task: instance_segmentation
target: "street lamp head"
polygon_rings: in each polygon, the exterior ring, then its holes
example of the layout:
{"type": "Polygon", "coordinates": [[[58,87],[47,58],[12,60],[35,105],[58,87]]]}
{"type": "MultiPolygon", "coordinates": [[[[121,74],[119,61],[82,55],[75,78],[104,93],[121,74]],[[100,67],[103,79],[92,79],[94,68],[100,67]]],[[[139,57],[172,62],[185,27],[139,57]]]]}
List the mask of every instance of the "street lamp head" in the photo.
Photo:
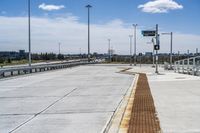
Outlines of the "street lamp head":
{"type": "Polygon", "coordinates": [[[167,32],[165,33],[160,33],[163,35],[170,35],[174,32],[167,32]]]}
{"type": "Polygon", "coordinates": [[[93,6],[89,5],[86,5],[86,8],[91,8],[93,6]]]}
{"type": "Polygon", "coordinates": [[[134,27],[138,26],[138,24],[133,24],[134,27]]]}

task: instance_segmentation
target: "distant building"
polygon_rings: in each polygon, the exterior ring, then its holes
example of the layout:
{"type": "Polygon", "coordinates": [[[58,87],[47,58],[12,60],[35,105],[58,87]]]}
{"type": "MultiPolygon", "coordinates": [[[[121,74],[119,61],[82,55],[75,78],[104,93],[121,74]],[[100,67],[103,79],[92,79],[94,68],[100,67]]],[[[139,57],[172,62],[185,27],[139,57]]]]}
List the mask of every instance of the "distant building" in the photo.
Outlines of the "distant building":
{"type": "Polygon", "coordinates": [[[25,50],[19,50],[19,52],[13,51],[0,51],[0,57],[3,58],[17,59],[21,58],[25,58],[26,56],[25,50]]]}
{"type": "Polygon", "coordinates": [[[153,55],[152,52],[145,52],[145,56],[152,56],[153,55]]]}
{"type": "Polygon", "coordinates": [[[19,50],[19,57],[21,58],[25,58],[26,56],[25,50],[19,50]]]}

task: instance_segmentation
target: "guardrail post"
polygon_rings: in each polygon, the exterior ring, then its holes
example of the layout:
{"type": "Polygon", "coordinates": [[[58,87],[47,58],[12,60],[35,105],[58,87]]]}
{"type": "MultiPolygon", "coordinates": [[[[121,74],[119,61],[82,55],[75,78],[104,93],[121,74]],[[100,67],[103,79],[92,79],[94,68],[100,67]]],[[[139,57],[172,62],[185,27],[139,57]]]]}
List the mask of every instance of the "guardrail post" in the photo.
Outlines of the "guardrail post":
{"type": "Polygon", "coordinates": [[[196,65],[195,60],[196,58],[194,56],[193,61],[193,75],[196,75],[196,65]]]}
{"type": "Polygon", "coordinates": [[[187,62],[187,72],[189,75],[189,67],[190,59],[188,57],[187,62]]]}
{"type": "Polygon", "coordinates": [[[178,61],[178,74],[180,71],[180,61],[178,61]]]}
{"type": "Polygon", "coordinates": [[[11,76],[15,75],[14,74],[12,70],[11,72],[11,76]]]}
{"type": "Polygon", "coordinates": [[[182,60],[182,73],[184,73],[184,64],[185,64],[184,60],[182,60]]]}

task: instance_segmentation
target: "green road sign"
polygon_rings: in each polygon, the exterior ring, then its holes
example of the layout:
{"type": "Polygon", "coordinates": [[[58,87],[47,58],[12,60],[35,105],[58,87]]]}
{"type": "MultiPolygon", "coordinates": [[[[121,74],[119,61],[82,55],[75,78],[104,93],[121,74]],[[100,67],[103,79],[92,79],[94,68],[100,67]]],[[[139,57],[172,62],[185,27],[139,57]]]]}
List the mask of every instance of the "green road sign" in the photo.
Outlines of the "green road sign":
{"type": "Polygon", "coordinates": [[[142,35],[145,36],[156,36],[156,31],[154,30],[149,31],[151,30],[144,30],[146,31],[142,31],[142,35]]]}

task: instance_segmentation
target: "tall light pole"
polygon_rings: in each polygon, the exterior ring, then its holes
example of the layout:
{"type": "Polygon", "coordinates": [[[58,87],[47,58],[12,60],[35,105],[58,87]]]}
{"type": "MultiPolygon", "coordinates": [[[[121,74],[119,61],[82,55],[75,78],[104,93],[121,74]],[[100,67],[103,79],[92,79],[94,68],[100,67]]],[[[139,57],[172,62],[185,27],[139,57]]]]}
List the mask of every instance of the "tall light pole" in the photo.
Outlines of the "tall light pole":
{"type": "Polygon", "coordinates": [[[61,54],[61,43],[57,44],[59,45],[59,54],[61,54]]]}
{"type": "Polygon", "coordinates": [[[170,40],[170,69],[172,69],[172,64],[173,58],[172,54],[173,44],[173,32],[169,32],[171,33],[162,33],[162,35],[170,35],[171,39],[170,40]]]}
{"type": "Polygon", "coordinates": [[[152,58],[153,66],[151,67],[155,67],[155,59],[154,54],[155,56],[154,44],[155,46],[154,38],[152,38],[151,42],[147,42],[147,44],[152,44],[153,48],[152,53],[152,58]]]}
{"type": "Polygon", "coordinates": [[[138,24],[133,24],[134,30],[134,66],[136,66],[137,57],[136,56],[136,31],[138,24]]]}
{"type": "Polygon", "coordinates": [[[178,60],[180,60],[180,51],[178,51],[178,60]]]}
{"type": "Polygon", "coordinates": [[[92,6],[91,5],[87,5],[86,7],[88,10],[88,62],[90,62],[90,8],[92,8],[92,6]]]}
{"type": "Polygon", "coordinates": [[[110,45],[111,39],[108,39],[108,52],[109,58],[109,62],[111,62],[111,47],[110,49],[111,46],[110,45]]]}
{"type": "Polygon", "coordinates": [[[198,48],[196,48],[196,55],[198,55],[198,48]]]}
{"type": "Polygon", "coordinates": [[[132,66],[132,41],[133,35],[129,35],[130,39],[130,66],[132,66]]]}
{"type": "Polygon", "coordinates": [[[31,66],[31,5],[30,0],[28,0],[28,35],[29,49],[29,66],[31,66]]]}

